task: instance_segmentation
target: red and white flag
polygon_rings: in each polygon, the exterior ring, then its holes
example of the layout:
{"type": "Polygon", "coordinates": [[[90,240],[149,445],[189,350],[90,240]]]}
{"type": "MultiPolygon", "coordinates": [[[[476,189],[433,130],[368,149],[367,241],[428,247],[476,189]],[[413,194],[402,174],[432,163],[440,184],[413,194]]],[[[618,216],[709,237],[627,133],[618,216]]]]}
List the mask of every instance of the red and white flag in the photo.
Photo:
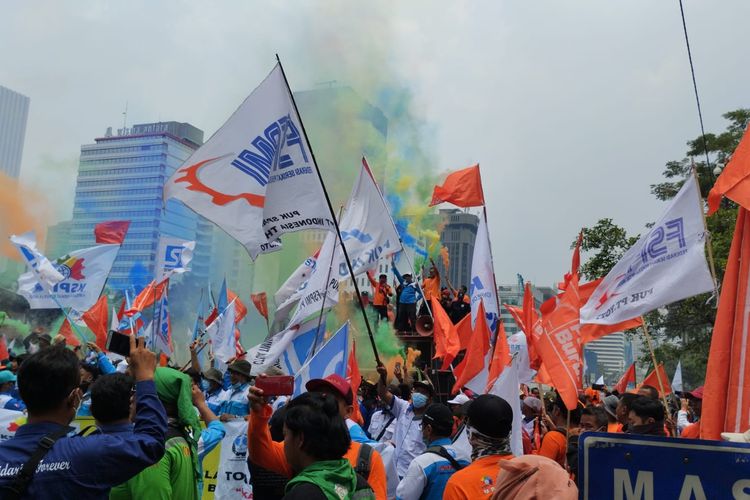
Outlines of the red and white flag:
{"type": "Polygon", "coordinates": [[[309,229],[330,231],[335,229],[317,170],[281,66],[277,64],[271,72],[209,140],[196,150],[165,184],[163,197],[179,199],[191,209],[215,223],[244,246],[253,259],[278,243],[279,237],[285,233],[309,229]]]}

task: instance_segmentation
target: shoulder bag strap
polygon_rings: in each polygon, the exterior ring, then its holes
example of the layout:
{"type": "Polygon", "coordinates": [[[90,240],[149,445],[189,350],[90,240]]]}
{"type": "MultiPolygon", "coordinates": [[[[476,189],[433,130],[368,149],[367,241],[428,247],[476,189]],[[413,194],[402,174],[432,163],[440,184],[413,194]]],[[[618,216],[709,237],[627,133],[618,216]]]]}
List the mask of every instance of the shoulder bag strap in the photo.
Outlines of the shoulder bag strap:
{"type": "Polygon", "coordinates": [[[7,498],[14,500],[20,499],[27,489],[34,475],[39,464],[51,449],[57,440],[68,434],[74,428],[66,426],[64,426],[56,431],[45,436],[40,440],[36,449],[29,459],[24,465],[8,487],[10,494],[7,498]]]}

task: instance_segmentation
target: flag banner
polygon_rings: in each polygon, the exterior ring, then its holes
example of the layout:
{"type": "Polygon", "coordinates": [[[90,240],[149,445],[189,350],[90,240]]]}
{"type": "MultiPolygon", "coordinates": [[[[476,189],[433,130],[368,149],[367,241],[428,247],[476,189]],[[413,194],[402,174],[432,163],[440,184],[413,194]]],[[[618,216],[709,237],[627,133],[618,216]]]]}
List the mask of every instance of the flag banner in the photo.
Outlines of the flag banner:
{"type": "Polygon", "coordinates": [[[648,385],[656,388],[661,396],[669,395],[672,391],[664,366],[660,363],[656,368],[656,369],[647,375],[639,386],[648,385]]]}
{"type": "Polygon", "coordinates": [[[346,379],[347,372],[349,347],[349,323],[348,321],[321,347],[319,347],[317,351],[300,370],[295,376],[295,383],[294,398],[306,391],[305,386],[308,380],[322,378],[332,374],[336,374],[346,379]]]}
{"type": "Polygon", "coordinates": [[[108,221],[97,224],[94,229],[95,241],[98,244],[114,244],[121,245],[125,238],[130,225],[130,221],[108,221]]]}
{"type": "Polygon", "coordinates": [[[620,394],[624,394],[627,390],[628,385],[631,383],[635,386],[636,378],[635,363],[632,363],[617,383],[612,389],[615,390],[620,394]]]}
{"type": "MultiPolygon", "coordinates": [[[[375,268],[380,258],[396,253],[402,249],[397,232],[384,200],[364,158],[359,175],[346,206],[346,210],[340,222],[341,240],[346,247],[355,276],[375,268]]],[[[310,277],[286,302],[299,300],[297,308],[290,321],[289,326],[301,321],[323,309],[338,304],[338,290],[339,282],[350,277],[344,254],[337,242],[337,235],[329,232],[319,254],[318,263],[312,271],[310,277]]]]}
{"type": "Polygon", "coordinates": [[[295,336],[284,350],[281,359],[281,365],[288,375],[296,375],[308,360],[317,336],[317,349],[321,348],[325,341],[324,337],[326,329],[325,317],[321,323],[320,328],[316,329],[318,320],[310,322],[312,327],[295,336]]]}
{"type": "Polygon", "coordinates": [[[503,322],[501,320],[498,327],[499,328],[495,343],[492,359],[489,368],[489,372],[486,392],[489,392],[504,370],[511,360],[510,348],[508,342],[503,322]]]}
{"type": "Polygon", "coordinates": [[[581,323],[610,324],[619,323],[642,315],[664,305],[689,297],[713,290],[714,286],[705,255],[705,233],[702,217],[702,202],[695,179],[691,176],[684,184],[666,211],[651,229],[632,246],[607,275],[581,310],[581,323]]]}
{"type": "Polygon", "coordinates": [[[137,295],[133,301],[125,311],[125,316],[133,316],[139,313],[161,299],[162,296],[166,291],[169,285],[168,279],[158,282],[152,281],[137,295]]]}
{"type": "Polygon", "coordinates": [[[672,390],[675,392],[683,392],[683,380],[682,375],[681,360],[678,360],[678,362],[672,382],[672,390]]]}
{"type": "Polygon", "coordinates": [[[230,302],[234,302],[235,312],[235,324],[239,324],[247,315],[248,311],[247,307],[241,300],[236,293],[231,290],[232,289],[227,289],[227,297],[230,302]]]}
{"type": "Polygon", "coordinates": [[[35,281],[45,290],[49,290],[66,278],[60,270],[47,259],[36,246],[36,238],[33,231],[17,236],[13,234],[10,238],[11,242],[16,246],[35,281]]]}
{"type": "Polygon", "coordinates": [[[22,274],[18,279],[18,293],[26,298],[30,305],[31,309],[51,309],[61,307],[67,307],[80,311],[88,310],[95,304],[101,293],[120,246],[113,244],[105,244],[74,251],[56,260],[54,265],[59,273],[63,276],[62,280],[47,290],[41,285],[33,273],[29,272],[22,274]]]}
{"type": "Polygon", "coordinates": [[[519,456],[523,455],[522,435],[522,427],[523,417],[520,404],[512,404],[511,401],[518,401],[518,397],[520,385],[518,374],[518,368],[517,359],[513,359],[511,363],[505,368],[487,392],[489,394],[493,394],[502,398],[509,403],[513,411],[512,427],[510,437],[511,450],[515,456],[519,456]]]}
{"type": "Polygon", "coordinates": [[[541,323],[534,331],[534,344],[538,354],[554,386],[568,409],[572,410],[577,407],[578,397],[578,391],[582,389],[582,346],[580,338],[578,280],[575,274],[568,284],[567,290],[563,293],[546,301],[541,308],[542,316],[541,323]]]}
{"type": "Polygon", "coordinates": [[[171,357],[173,352],[171,345],[171,329],[168,304],[168,293],[164,293],[157,307],[159,318],[154,332],[153,345],[152,349],[156,352],[161,352],[171,357]]]}
{"type": "MultiPolygon", "coordinates": [[[[96,345],[101,349],[105,349],[108,331],[107,326],[108,326],[107,317],[108,307],[106,295],[102,295],[93,307],[83,313],[81,317],[87,327],[94,333],[96,340],[96,345]]],[[[116,318],[116,314],[113,308],[113,322],[116,318]]]]}
{"type": "Polygon", "coordinates": [[[281,286],[278,291],[274,294],[274,302],[278,308],[287,301],[300,287],[304,283],[309,279],[311,272],[315,269],[320,249],[312,256],[307,258],[289,277],[281,286]]]}
{"type": "Polygon", "coordinates": [[[474,207],[484,205],[484,200],[480,173],[478,164],[450,173],[445,180],[442,186],[435,186],[433,192],[430,207],[445,202],[449,202],[460,207],[474,207]]]}
{"type": "Polygon", "coordinates": [[[451,393],[457,393],[462,387],[466,387],[478,394],[485,393],[488,377],[488,368],[491,358],[490,341],[491,335],[482,300],[480,300],[479,309],[480,314],[476,323],[463,360],[455,367],[455,376],[456,380],[451,393]]]}
{"type": "Polygon", "coordinates": [[[182,167],[169,179],[164,188],[164,199],[177,198],[190,208],[213,222],[246,247],[252,259],[275,243],[282,234],[307,229],[335,230],[318,173],[279,63],[271,72],[212,137],[190,156],[182,167]]]}
{"type": "Polygon", "coordinates": [[[216,359],[226,364],[231,358],[235,357],[236,352],[235,347],[235,337],[234,333],[235,323],[235,313],[234,300],[226,308],[208,327],[206,331],[209,338],[212,344],[212,350],[216,359]]]}
{"type": "Polygon", "coordinates": [[[528,385],[533,381],[536,373],[530,366],[530,362],[527,342],[527,338],[524,332],[518,332],[508,337],[508,345],[511,355],[514,359],[513,363],[517,365],[519,382],[528,385]]]}
{"type": "Polygon", "coordinates": [[[160,282],[170,277],[176,273],[183,273],[189,270],[188,265],[192,259],[195,246],[195,242],[167,236],[161,236],[157,248],[156,271],[154,275],[158,277],[157,281],[160,282]]]}
{"type": "MultiPolygon", "coordinates": [[[[271,366],[276,364],[295,338],[308,334],[313,335],[318,325],[318,319],[316,318],[300,325],[296,325],[284,331],[272,336],[267,337],[262,343],[249,349],[246,359],[252,363],[252,373],[261,373],[271,366]]],[[[304,357],[301,359],[300,368],[307,356],[307,352],[301,346],[299,351],[304,351],[304,357]]],[[[326,323],[322,320],[321,325],[321,336],[325,331],[326,323]]],[[[309,345],[312,346],[312,340],[309,340],[309,345]]]]}
{"type": "Polygon", "coordinates": [[[267,320],[269,319],[267,296],[266,292],[262,292],[255,294],[251,294],[251,300],[259,314],[267,320]]]}
{"type": "Polygon", "coordinates": [[[65,340],[66,345],[73,347],[81,346],[81,341],[75,334],[72,329],[70,322],[66,317],[63,321],[56,335],[62,336],[65,340]]]}
{"type": "MultiPolygon", "coordinates": [[[[622,332],[629,329],[636,328],[643,325],[642,317],[639,316],[616,324],[582,324],[580,331],[583,344],[593,341],[614,332],[622,332]]],[[[580,306],[583,307],[604,278],[599,279],[579,285],[579,292],[580,306]]]]}
{"type": "Polygon", "coordinates": [[[750,209],[750,123],[746,128],[743,137],[711,189],[708,195],[708,215],[712,215],[720,206],[721,199],[725,196],[746,209],[750,209]]]}
{"type": "MultiPolygon", "coordinates": [[[[253,499],[253,493],[247,466],[247,421],[243,419],[224,422],[226,433],[219,446],[218,469],[214,469],[217,474],[213,498],[217,500],[234,499],[253,499]]],[[[211,477],[207,467],[204,475],[211,477]]]]}
{"type": "Polygon", "coordinates": [[[488,325],[493,335],[497,330],[497,324],[499,316],[497,293],[494,283],[494,272],[492,266],[492,257],[486,219],[480,215],[472,260],[469,295],[471,300],[471,309],[472,323],[475,329],[478,310],[481,302],[483,302],[488,325]]]}
{"type": "Polygon", "coordinates": [[[456,357],[461,349],[460,340],[455,326],[452,322],[442,306],[438,298],[433,296],[431,300],[431,308],[434,319],[434,327],[433,336],[435,343],[435,355],[432,359],[442,358],[442,364],[441,369],[446,370],[451,363],[456,357]]]}

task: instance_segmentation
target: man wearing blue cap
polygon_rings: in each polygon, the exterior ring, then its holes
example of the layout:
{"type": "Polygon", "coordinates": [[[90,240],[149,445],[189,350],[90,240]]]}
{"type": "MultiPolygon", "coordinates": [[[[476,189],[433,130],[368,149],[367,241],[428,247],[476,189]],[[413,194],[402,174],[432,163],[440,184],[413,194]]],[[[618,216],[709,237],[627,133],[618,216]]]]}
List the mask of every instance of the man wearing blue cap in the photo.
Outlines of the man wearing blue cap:
{"type": "Polygon", "coordinates": [[[17,377],[9,370],[8,369],[0,371],[0,408],[18,411],[24,411],[26,407],[23,401],[15,397],[14,393],[17,377]]]}

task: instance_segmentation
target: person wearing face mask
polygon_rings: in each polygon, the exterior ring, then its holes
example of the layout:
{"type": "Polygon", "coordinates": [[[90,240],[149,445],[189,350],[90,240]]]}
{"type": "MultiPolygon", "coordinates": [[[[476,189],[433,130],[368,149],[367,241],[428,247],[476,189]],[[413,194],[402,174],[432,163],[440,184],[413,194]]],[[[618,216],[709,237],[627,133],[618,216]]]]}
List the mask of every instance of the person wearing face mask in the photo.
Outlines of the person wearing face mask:
{"type": "Polygon", "coordinates": [[[210,368],[204,372],[203,371],[201,387],[203,391],[206,403],[212,412],[218,414],[222,403],[221,397],[223,390],[222,391],[223,375],[217,368],[210,368]]]}
{"type": "Polygon", "coordinates": [[[247,397],[251,379],[251,365],[248,361],[240,359],[235,361],[227,367],[230,379],[231,387],[223,392],[220,397],[221,403],[218,412],[221,421],[225,422],[249,415],[249,409],[247,397]]]}
{"type": "Polygon", "coordinates": [[[424,413],[432,398],[433,392],[432,385],[424,381],[413,382],[411,403],[395,396],[386,390],[386,368],[381,364],[376,368],[379,374],[378,389],[378,394],[396,418],[396,422],[393,439],[395,447],[394,458],[399,479],[403,478],[411,461],[424,452],[426,447],[423,441],[420,425],[424,413]]]}
{"type": "Polygon", "coordinates": [[[413,460],[410,464],[406,474],[399,483],[396,493],[397,500],[438,500],[443,498],[443,494],[447,481],[456,471],[460,470],[469,464],[469,457],[453,446],[450,438],[453,424],[453,415],[450,409],[442,404],[436,403],[429,406],[424,413],[421,426],[423,441],[427,447],[425,452],[413,460]]]}
{"type": "Polygon", "coordinates": [[[19,411],[23,411],[27,408],[23,401],[15,397],[14,393],[17,377],[8,369],[0,371],[0,407],[4,409],[19,411]]]}
{"type": "Polygon", "coordinates": [[[124,482],[159,460],[163,456],[167,424],[166,413],[156,394],[154,379],[156,356],[145,348],[144,342],[132,336],[130,340],[130,366],[135,382],[135,417],[132,432],[113,435],[99,434],[84,437],[68,435],[74,429],[69,427],[81,402],[79,360],[73,352],[60,346],[45,349],[29,357],[19,369],[18,382],[20,393],[27,406],[28,421],[18,429],[14,437],[0,444],[0,498],[10,498],[13,490],[20,498],[42,498],[105,499],[114,485],[124,482]],[[30,477],[19,473],[28,469],[30,477]]]}
{"type": "Polygon", "coordinates": [[[607,432],[608,423],[607,413],[602,407],[596,406],[587,406],[581,410],[580,427],[581,432],[607,432]]]}
{"type": "Polygon", "coordinates": [[[495,395],[486,394],[476,397],[469,406],[467,412],[466,426],[469,442],[472,448],[471,464],[452,475],[446,485],[443,497],[446,500],[463,500],[489,498],[495,490],[500,461],[513,459],[510,447],[510,435],[513,418],[513,410],[508,402],[495,395]]]}
{"type": "Polygon", "coordinates": [[[664,424],[665,412],[664,407],[660,401],[646,396],[639,396],[632,401],[630,406],[627,433],[658,436],[665,436],[664,424]]]}

